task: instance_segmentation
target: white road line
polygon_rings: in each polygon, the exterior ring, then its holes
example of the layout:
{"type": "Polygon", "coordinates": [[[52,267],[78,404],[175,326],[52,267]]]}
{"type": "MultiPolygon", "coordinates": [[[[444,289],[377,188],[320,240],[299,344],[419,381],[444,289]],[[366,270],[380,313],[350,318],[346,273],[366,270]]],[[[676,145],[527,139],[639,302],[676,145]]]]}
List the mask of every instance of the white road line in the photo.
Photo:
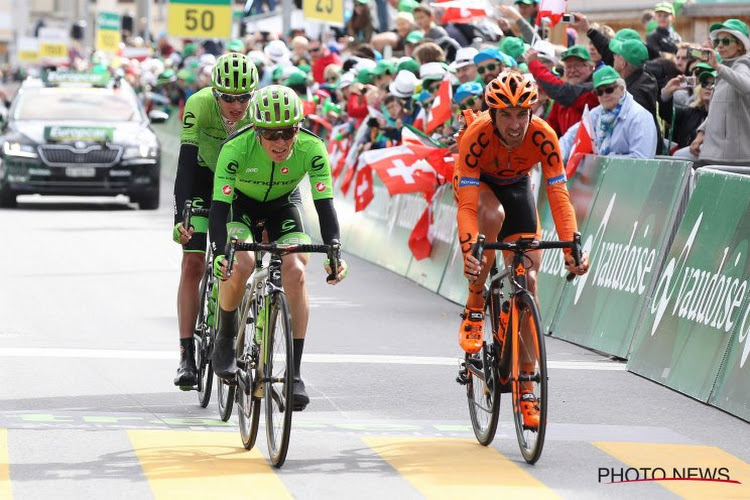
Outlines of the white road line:
{"type": "MultiPolygon", "coordinates": [[[[40,348],[0,348],[0,358],[16,357],[57,358],[119,359],[164,360],[175,360],[179,357],[177,351],[119,350],[53,348],[38,347],[40,348]]],[[[460,358],[386,355],[334,354],[320,354],[310,353],[305,355],[305,362],[335,364],[341,363],[417,365],[457,366],[460,358]]],[[[596,361],[559,361],[552,360],[548,362],[549,369],[616,371],[626,371],[625,364],[608,360],[596,361]]]]}

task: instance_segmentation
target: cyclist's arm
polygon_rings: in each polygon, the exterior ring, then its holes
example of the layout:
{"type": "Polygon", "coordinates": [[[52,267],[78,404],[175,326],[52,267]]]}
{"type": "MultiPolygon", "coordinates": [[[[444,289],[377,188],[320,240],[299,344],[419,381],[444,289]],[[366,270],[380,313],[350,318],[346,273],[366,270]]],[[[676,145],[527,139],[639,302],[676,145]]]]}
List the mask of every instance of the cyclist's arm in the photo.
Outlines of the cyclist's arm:
{"type": "MultiPolygon", "coordinates": [[[[305,157],[305,169],[308,173],[312,195],[320,224],[321,236],[325,244],[329,244],[334,239],[339,239],[339,225],[333,202],[333,183],[329,158],[324,144],[321,139],[316,139],[305,157]]],[[[310,133],[304,130],[299,133],[310,133]]]]}
{"type": "MultiPolygon", "coordinates": [[[[560,148],[556,134],[547,124],[539,119],[539,130],[543,133],[543,137],[539,140],[539,147],[543,176],[553,218],[558,235],[562,240],[569,241],[573,239],[573,233],[578,230],[574,211],[566,184],[566,178],[560,148]]],[[[570,249],[564,249],[565,253],[569,253],[570,249]]]]}
{"type": "Polygon", "coordinates": [[[173,195],[174,223],[179,223],[181,219],[181,211],[186,201],[192,194],[196,168],[198,168],[198,141],[199,133],[198,116],[200,116],[199,102],[195,99],[189,99],[185,107],[181,132],[181,145],[178,158],[178,162],[173,195]]]}
{"type": "Polygon", "coordinates": [[[238,163],[235,159],[235,152],[230,141],[224,144],[220,151],[214,176],[214,188],[209,216],[209,235],[214,255],[223,254],[227,238],[227,230],[226,226],[234,194],[235,182],[238,163]]]}
{"type": "Polygon", "coordinates": [[[458,146],[458,161],[455,173],[456,178],[454,182],[458,203],[457,219],[459,240],[463,254],[469,253],[471,244],[476,242],[478,231],[477,213],[480,188],[480,169],[478,164],[482,149],[476,132],[477,127],[470,126],[461,134],[458,146]],[[480,152],[479,157],[474,153],[480,152]]]}

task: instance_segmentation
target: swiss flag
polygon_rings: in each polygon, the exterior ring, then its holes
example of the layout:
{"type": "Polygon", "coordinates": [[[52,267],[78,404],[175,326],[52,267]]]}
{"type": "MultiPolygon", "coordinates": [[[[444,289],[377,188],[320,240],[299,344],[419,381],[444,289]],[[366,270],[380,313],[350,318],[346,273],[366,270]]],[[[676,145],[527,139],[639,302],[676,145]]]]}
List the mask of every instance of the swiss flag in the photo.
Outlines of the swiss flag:
{"type": "Polygon", "coordinates": [[[450,119],[452,115],[452,87],[447,74],[441,83],[435,96],[432,102],[429,117],[425,125],[425,133],[430,133],[450,119]]]}
{"type": "Polygon", "coordinates": [[[372,169],[368,166],[359,169],[356,175],[355,190],[354,196],[355,200],[355,212],[359,212],[367,207],[374,197],[373,190],[373,186],[372,169]]]}
{"type": "Polygon", "coordinates": [[[441,24],[450,23],[470,23],[476,20],[486,18],[492,16],[493,12],[492,8],[486,0],[476,1],[478,0],[445,0],[432,4],[433,6],[443,10],[443,14],[441,20],[441,24]]]}
{"type": "Polygon", "coordinates": [[[546,17],[550,19],[550,27],[555,26],[559,22],[563,15],[567,10],[567,0],[541,0],[539,9],[536,20],[536,24],[540,26],[542,18],[546,17]]]}
{"type": "Polygon", "coordinates": [[[343,168],[351,141],[349,136],[341,138],[334,135],[334,138],[330,140],[328,147],[329,159],[332,170],[332,175],[334,179],[339,176],[343,168]]]}
{"type": "Polygon", "coordinates": [[[431,252],[431,241],[429,237],[429,230],[431,219],[431,214],[430,205],[427,206],[411,233],[408,242],[409,247],[416,260],[421,260],[430,256],[431,252]]]}
{"type": "Polygon", "coordinates": [[[566,166],[566,178],[571,179],[577,170],[578,166],[584,155],[594,153],[591,129],[590,115],[588,105],[586,105],[570,152],[566,166]]]}
{"type": "Polygon", "coordinates": [[[437,184],[437,175],[434,168],[425,161],[421,161],[431,152],[432,148],[414,144],[402,144],[404,145],[389,148],[367,151],[360,156],[360,161],[374,169],[385,185],[390,195],[413,192],[422,192],[429,195],[434,191],[437,184]]]}

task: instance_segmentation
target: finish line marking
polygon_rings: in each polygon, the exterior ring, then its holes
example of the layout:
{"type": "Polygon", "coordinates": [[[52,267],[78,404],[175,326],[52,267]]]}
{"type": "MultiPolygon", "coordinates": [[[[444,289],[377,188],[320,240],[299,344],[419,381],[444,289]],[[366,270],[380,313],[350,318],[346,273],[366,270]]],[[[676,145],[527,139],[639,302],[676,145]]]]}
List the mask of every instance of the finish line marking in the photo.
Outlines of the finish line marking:
{"type": "MultiPolygon", "coordinates": [[[[104,359],[178,360],[178,351],[128,350],[85,349],[57,348],[0,348],[0,358],[16,357],[29,358],[71,358],[104,359]]],[[[310,353],[305,355],[305,362],[315,363],[338,364],[345,363],[407,365],[457,366],[461,358],[387,355],[343,354],[320,354],[310,353]]],[[[623,363],[608,360],[598,361],[559,361],[549,360],[547,366],[551,369],[614,371],[625,371],[627,366],[623,363]]]]}

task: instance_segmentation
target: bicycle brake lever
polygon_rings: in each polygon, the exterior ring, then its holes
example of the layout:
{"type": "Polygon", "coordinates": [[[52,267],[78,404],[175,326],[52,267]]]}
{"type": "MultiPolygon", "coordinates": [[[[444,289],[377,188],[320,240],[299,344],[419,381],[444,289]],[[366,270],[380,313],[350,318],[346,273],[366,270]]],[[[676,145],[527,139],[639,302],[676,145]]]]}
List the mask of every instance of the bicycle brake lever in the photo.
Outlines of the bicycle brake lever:
{"type": "Polygon", "coordinates": [[[326,283],[335,283],[337,280],[340,256],[340,244],[338,240],[332,240],[330,245],[330,249],[328,253],[328,258],[331,272],[326,279],[326,283]]]}
{"type": "MultiPolygon", "coordinates": [[[[580,265],[582,255],[581,244],[581,232],[575,232],[573,236],[573,242],[571,254],[574,258],[574,262],[576,266],[580,265]]],[[[565,279],[569,282],[571,281],[577,276],[575,273],[569,272],[565,279]]]]}
{"type": "Polygon", "coordinates": [[[190,226],[190,222],[192,209],[192,200],[186,200],[183,210],[182,214],[183,220],[183,226],[186,231],[188,231],[190,226]]]}
{"type": "Polygon", "coordinates": [[[226,278],[228,279],[231,275],[235,253],[235,247],[238,240],[236,236],[231,236],[229,240],[225,246],[225,254],[227,261],[227,267],[226,278]]]}

